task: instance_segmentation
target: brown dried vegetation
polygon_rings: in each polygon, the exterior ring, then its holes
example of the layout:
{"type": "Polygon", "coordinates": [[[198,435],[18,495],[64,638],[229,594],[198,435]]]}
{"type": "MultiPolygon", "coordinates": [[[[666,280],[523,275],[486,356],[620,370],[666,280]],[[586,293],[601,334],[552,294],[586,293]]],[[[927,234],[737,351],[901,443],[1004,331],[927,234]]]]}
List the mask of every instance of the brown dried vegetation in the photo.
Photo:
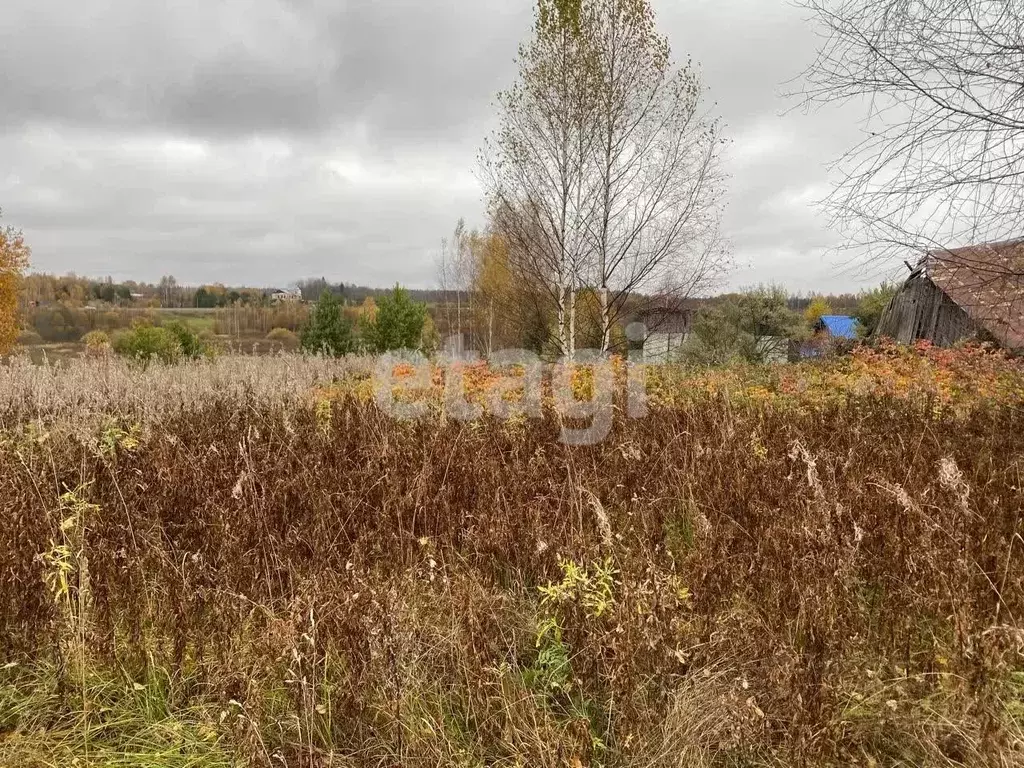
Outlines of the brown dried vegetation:
{"type": "Polygon", "coordinates": [[[385,766],[1024,765],[1022,693],[1024,590],[1024,414],[1003,405],[958,416],[876,396],[799,412],[720,399],[654,409],[644,420],[617,419],[611,438],[592,448],[559,445],[557,418],[522,422],[394,421],[358,397],[341,398],[328,411],[300,398],[269,398],[252,391],[204,397],[173,409],[137,409],[97,429],[86,414],[8,400],[0,417],[0,661],[4,686],[24,689],[45,664],[57,676],[43,715],[0,715],[0,765],[37,765],[23,751],[28,730],[53,728],[73,710],[102,724],[104,708],[89,699],[86,669],[140,691],[156,675],[167,676],[167,707],[210,712],[200,728],[238,765],[385,766]],[[68,588],[53,588],[61,541],[68,588]]]}

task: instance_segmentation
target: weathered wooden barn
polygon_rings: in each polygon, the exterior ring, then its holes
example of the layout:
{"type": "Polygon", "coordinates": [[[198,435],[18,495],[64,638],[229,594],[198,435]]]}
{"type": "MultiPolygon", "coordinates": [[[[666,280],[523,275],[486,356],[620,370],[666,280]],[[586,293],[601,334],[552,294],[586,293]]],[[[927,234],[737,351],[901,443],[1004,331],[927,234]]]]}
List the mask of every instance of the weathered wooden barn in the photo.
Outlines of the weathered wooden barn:
{"type": "Polygon", "coordinates": [[[1011,350],[1024,350],[1024,239],[1006,242],[929,252],[916,266],[884,310],[875,335],[890,337],[904,344],[923,339],[940,346],[950,346],[962,340],[975,337],[992,340],[1011,350]]]}

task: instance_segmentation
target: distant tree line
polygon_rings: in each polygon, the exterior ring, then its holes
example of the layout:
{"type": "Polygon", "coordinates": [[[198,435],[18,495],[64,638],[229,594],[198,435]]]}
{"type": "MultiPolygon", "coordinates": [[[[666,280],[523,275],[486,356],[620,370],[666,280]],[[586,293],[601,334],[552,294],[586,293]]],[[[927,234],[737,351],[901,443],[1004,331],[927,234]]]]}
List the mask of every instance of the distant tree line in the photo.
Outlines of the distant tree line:
{"type": "MultiPolygon", "coordinates": [[[[133,281],[118,282],[109,277],[100,279],[85,277],[74,274],[58,275],[36,273],[25,276],[19,288],[19,296],[23,305],[61,303],[72,307],[100,303],[116,306],[146,306],[170,308],[213,308],[233,306],[265,306],[271,303],[270,293],[277,287],[227,286],[218,283],[193,286],[181,284],[172,276],[164,276],[156,283],[133,281]]],[[[351,285],[321,277],[301,279],[291,283],[301,294],[303,301],[315,302],[325,290],[351,304],[360,304],[368,297],[377,298],[388,294],[390,289],[351,285]]],[[[408,289],[411,297],[420,302],[437,303],[441,296],[441,290],[408,289]]]]}
{"type": "Polygon", "coordinates": [[[179,284],[173,276],[165,276],[157,283],[130,281],[116,282],[110,278],[96,279],[70,274],[60,276],[47,274],[31,274],[25,276],[21,286],[20,296],[23,306],[61,304],[71,307],[91,305],[130,306],[180,308],[211,308],[231,306],[259,306],[271,303],[264,289],[249,287],[229,287],[219,284],[211,284],[193,287],[179,284]]]}

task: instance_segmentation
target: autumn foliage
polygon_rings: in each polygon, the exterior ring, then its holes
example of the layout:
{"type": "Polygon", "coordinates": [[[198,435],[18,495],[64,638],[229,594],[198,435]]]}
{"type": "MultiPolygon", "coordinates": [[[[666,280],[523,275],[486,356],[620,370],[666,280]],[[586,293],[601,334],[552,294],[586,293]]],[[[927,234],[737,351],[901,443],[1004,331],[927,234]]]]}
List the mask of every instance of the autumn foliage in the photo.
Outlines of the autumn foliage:
{"type": "MultiPolygon", "coordinates": [[[[237,764],[264,766],[496,765],[515,766],[1019,765],[1024,727],[1024,506],[1020,491],[1024,457],[1024,373],[1019,362],[984,349],[910,351],[882,346],[843,360],[787,367],[648,371],[652,398],[648,416],[631,420],[617,407],[612,434],[595,446],[560,445],[560,418],[547,402],[542,419],[448,419],[439,395],[421,420],[396,422],[372,397],[375,361],[281,358],[127,367],[114,360],[76,361],[61,371],[13,366],[0,372],[0,689],[12,704],[0,745],[0,764],[32,764],[30,748],[83,707],[94,729],[93,754],[117,733],[119,703],[160,686],[171,709],[199,713],[195,730],[237,764]],[[42,663],[67,672],[34,709],[24,704],[42,663]],[[83,666],[109,683],[96,695],[72,673],[83,666]]],[[[479,364],[466,373],[477,396],[496,384],[496,373],[479,364]]],[[[587,395],[591,379],[580,372],[576,395],[587,395]]],[[[444,380],[438,368],[427,394],[444,380]]]]}
{"type": "Polygon", "coordinates": [[[971,345],[953,349],[937,347],[924,340],[909,348],[882,339],[871,345],[857,346],[850,355],[837,357],[824,364],[817,362],[770,366],[736,366],[696,369],[666,367],[652,368],[648,376],[648,389],[653,399],[669,404],[694,401],[712,394],[740,402],[752,402],[805,412],[828,405],[841,406],[872,397],[895,398],[915,406],[966,414],[978,408],[1017,404],[1024,401],[1024,359],[984,345],[971,345]]]}
{"type": "Polygon", "coordinates": [[[18,318],[18,297],[22,276],[29,263],[31,251],[25,243],[21,232],[10,227],[0,226],[0,355],[8,352],[13,346],[17,338],[19,329],[18,318]]]}

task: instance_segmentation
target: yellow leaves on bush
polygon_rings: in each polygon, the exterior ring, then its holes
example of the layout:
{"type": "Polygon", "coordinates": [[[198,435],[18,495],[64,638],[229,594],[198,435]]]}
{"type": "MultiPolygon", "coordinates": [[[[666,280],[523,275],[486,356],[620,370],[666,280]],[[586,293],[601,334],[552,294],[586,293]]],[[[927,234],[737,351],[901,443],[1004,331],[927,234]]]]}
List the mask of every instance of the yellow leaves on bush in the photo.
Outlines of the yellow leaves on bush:
{"type": "Polygon", "coordinates": [[[665,369],[648,373],[648,394],[654,402],[670,405],[689,402],[706,397],[721,397],[740,403],[807,410],[830,405],[843,405],[856,398],[881,397],[913,402],[939,409],[949,408],[955,413],[966,413],[973,408],[1019,401],[1024,393],[1024,361],[983,345],[944,349],[922,342],[910,347],[884,342],[877,345],[857,347],[849,356],[823,361],[813,361],[778,367],[738,365],[711,369],[665,369]]]}
{"type": "MultiPolygon", "coordinates": [[[[654,406],[668,407],[700,405],[712,400],[726,400],[737,406],[807,412],[844,405],[866,398],[883,398],[913,403],[938,415],[945,411],[961,417],[976,409],[1020,402],[1024,397],[1024,360],[984,345],[944,349],[922,342],[910,347],[886,342],[858,347],[846,356],[779,366],[740,364],[710,368],[657,365],[646,366],[643,375],[648,401],[654,406]]],[[[427,402],[439,408],[445,400],[445,387],[456,381],[459,398],[486,407],[496,394],[510,404],[521,401],[529,386],[524,372],[513,367],[495,368],[482,361],[452,365],[431,364],[429,387],[418,379],[418,367],[405,362],[394,365],[389,373],[393,396],[398,400],[427,402]]],[[[545,407],[555,407],[555,390],[560,382],[568,382],[572,400],[588,401],[595,395],[595,370],[587,364],[574,364],[567,368],[549,368],[541,384],[541,401],[545,407]]],[[[365,403],[373,399],[378,381],[376,374],[313,388],[313,399],[340,401],[350,397],[365,403]]],[[[626,384],[626,363],[620,357],[611,360],[616,397],[621,396],[626,384]]]]}
{"type": "Polygon", "coordinates": [[[18,335],[18,292],[23,274],[29,263],[30,249],[25,243],[22,232],[11,227],[0,227],[0,355],[9,352],[16,342],[18,335]]]}

